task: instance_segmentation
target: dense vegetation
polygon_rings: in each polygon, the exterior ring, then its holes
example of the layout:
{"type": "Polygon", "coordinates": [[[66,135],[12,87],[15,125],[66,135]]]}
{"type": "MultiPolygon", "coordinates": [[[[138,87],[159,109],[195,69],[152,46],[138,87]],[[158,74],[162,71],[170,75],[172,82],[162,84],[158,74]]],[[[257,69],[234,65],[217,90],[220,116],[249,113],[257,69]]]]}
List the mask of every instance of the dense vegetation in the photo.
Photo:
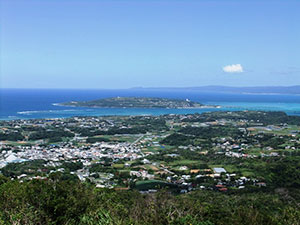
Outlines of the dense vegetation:
{"type": "MultiPolygon", "coordinates": [[[[268,183],[268,187],[263,188],[253,187],[246,190],[231,190],[226,193],[220,193],[213,190],[200,190],[181,195],[171,194],[172,187],[162,181],[156,181],[155,185],[163,188],[159,192],[145,195],[138,193],[135,189],[141,190],[148,189],[153,182],[142,181],[135,184],[132,190],[124,191],[117,191],[97,188],[88,181],[84,183],[80,182],[77,177],[68,173],[55,172],[50,174],[46,180],[18,181],[0,175],[0,224],[114,224],[197,224],[201,225],[222,224],[299,224],[300,218],[300,165],[299,156],[282,159],[265,159],[267,164],[257,164],[257,159],[250,159],[244,162],[249,168],[253,167],[258,174],[265,175],[265,179],[268,183]]],[[[21,174],[26,170],[39,171],[36,175],[45,171],[41,161],[36,161],[10,164],[1,170],[4,175],[12,177],[21,174]]],[[[82,168],[82,163],[71,163],[63,162],[61,167],[70,172],[82,168]]],[[[104,171],[110,168],[110,172],[118,172],[109,167],[106,168],[99,164],[93,164],[91,171],[104,171]]],[[[185,158],[195,159],[197,153],[183,154],[185,158]]],[[[225,160],[214,155],[214,162],[218,164],[218,160],[225,160]]],[[[228,163],[234,163],[234,159],[227,159],[228,163]]],[[[199,161],[203,168],[207,166],[199,161]]],[[[210,181],[198,180],[202,183],[210,181]]],[[[108,158],[107,164],[111,164],[108,158]]]]}
{"type": "Polygon", "coordinates": [[[46,168],[44,165],[44,160],[33,160],[35,161],[31,161],[20,163],[12,163],[8,164],[3,168],[1,170],[2,174],[8,177],[16,178],[16,177],[21,175],[25,173],[39,175],[43,173],[41,172],[45,172],[49,170],[49,168],[46,168]]]}
{"type": "Polygon", "coordinates": [[[187,145],[199,145],[201,142],[201,146],[208,146],[211,142],[210,138],[223,137],[237,137],[242,135],[242,131],[241,133],[237,128],[228,127],[224,126],[218,126],[214,127],[188,127],[182,128],[177,132],[170,135],[161,141],[161,144],[174,145],[172,146],[187,145]]]}
{"type": "Polygon", "coordinates": [[[165,119],[152,117],[146,118],[144,118],[140,116],[137,116],[133,118],[127,118],[127,120],[126,121],[122,121],[117,127],[111,127],[107,130],[103,130],[95,128],[73,127],[70,128],[71,131],[80,134],[80,136],[84,136],[91,137],[99,135],[105,135],[126,134],[144,134],[148,132],[167,130],[168,130],[168,126],[167,128],[165,119]]]}
{"type": "Polygon", "coordinates": [[[88,184],[75,181],[62,181],[59,176],[54,176],[45,181],[36,180],[20,183],[16,181],[11,181],[4,177],[0,177],[0,224],[105,224],[196,224],[201,225],[224,224],[258,224],[299,224],[300,214],[296,199],[291,195],[299,194],[299,190],[279,189],[273,192],[260,191],[244,193],[230,193],[226,194],[210,191],[197,191],[184,195],[171,195],[166,190],[153,194],[143,195],[135,191],[118,191],[103,189],[97,189],[88,184]]]}
{"type": "Polygon", "coordinates": [[[24,136],[19,132],[8,132],[6,133],[0,132],[0,141],[4,140],[11,141],[20,141],[24,139],[24,136]]]}
{"type": "Polygon", "coordinates": [[[41,129],[38,131],[34,132],[29,135],[28,140],[34,140],[45,139],[49,138],[50,139],[54,139],[55,141],[60,140],[61,140],[62,137],[73,137],[74,135],[74,134],[68,131],[66,131],[61,129],[49,130],[41,129]]]}
{"type": "Polygon", "coordinates": [[[184,100],[176,99],[156,98],[134,97],[117,97],[113,98],[109,98],[101,99],[90,101],[75,102],[75,101],[63,103],[61,105],[71,106],[90,107],[100,107],[121,108],[125,107],[128,108],[171,108],[194,107],[200,107],[203,105],[202,104],[194,102],[184,100]]]}
{"type": "Polygon", "coordinates": [[[198,118],[193,117],[192,119],[187,118],[183,121],[191,121],[189,122],[196,121],[201,122],[208,121],[212,121],[220,119],[225,119],[223,118],[229,119],[238,120],[236,119],[251,121],[263,124],[263,125],[287,123],[291,125],[300,125],[300,117],[298,116],[294,116],[288,115],[284,112],[276,111],[265,112],[261,111],[240,111],[238,112],[218,112],[208,113],[198,114],[198,118]]]}
{"type": "Polygon", "coordinates": [[[214,127],[186,127],[179,130],[179,132],[184,134],[189,135],[197,136],[202,139],[220,137],[234,137],[241,136],[241,132],[236,128],[231,127],[227,126],[216,126],[214,127]]]}

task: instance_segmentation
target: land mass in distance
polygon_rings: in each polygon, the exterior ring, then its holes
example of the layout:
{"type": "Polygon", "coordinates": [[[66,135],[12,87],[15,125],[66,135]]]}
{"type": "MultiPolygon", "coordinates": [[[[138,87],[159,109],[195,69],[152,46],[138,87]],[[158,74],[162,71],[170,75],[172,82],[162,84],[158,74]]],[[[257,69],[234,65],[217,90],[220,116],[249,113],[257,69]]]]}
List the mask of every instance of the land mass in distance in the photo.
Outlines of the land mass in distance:
{"type": "Polygon", "coordinates": [[[218,106],[206,105],[196,102],[191,101],[188,99],[184,100],[180,99],[155,98],[146,97],[115,97],[111,98],[107,98],[89,101],[73,101],[57,104],[64,106],[84,107],[88,107],[111,108],[203,108],[220,107],[218,106]]]}
{"type": "Polygon", "coordinates": [[[176,91],[195,91],[205,93],[226,93],[247,94],[292,94],[292,95],[296,94],[296,95],[300,94],[300,85],[290,86],[264,86],[242,87],[236,87],[224,86],[210,85],[212,86],[180,87],[156,87],[158,88],[150,87],[136,87],[131,89],[138,90],[146,90],[157,91],[161,90],[176,91]]]}

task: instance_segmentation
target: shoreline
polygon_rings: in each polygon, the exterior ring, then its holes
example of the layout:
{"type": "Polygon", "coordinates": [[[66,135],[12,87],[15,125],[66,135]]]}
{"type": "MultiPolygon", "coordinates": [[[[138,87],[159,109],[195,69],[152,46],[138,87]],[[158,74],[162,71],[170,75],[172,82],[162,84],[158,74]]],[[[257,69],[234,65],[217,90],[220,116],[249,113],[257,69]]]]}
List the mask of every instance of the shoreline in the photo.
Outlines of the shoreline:
{"type": "MultiPolygon", "coordinates": [[[[100,117],[113,116],[111,117],[118,116],[155,116],[172,114],[185,115],[199,113],[199,114],[212,112],[219,111],[230,112],[249,111],[253,111],[270,112],[274,111],[279,112],[283,112],[290,116],[300,116],[300,111],[290,111],[290,112],[283,110],[274,110],[252,109],[244,109],[237,107],[234,108],[230,107],[224,107],[220,108],[207,108],[207,111],[202,108],[203,111],[190,111],[192,112],[184,111],[180,112],[180,111],[175,112],[173,111],[161,112],[159,111],[155,112],[155,108],[153,112],[145,112],[145,111],[133,113],[129,111],[123,112],[108,113],[108,112],[101,113],[93,112],[90,114],[87,113],[83,114],[77,113],[67,114],[63,114],[58,112],[52,115],[53,110],[49,110],[49,114],[46,113],[48,112],[43,110],[42,113],[38,111],[30,111],[18,112],[18,115],[12,115],[0,117],[0,121],[26,120],[45,119],[45,120],[50,119],[64,119],[75,117],[100,117]],[[41,115],[38,114],[41,113],[41,115]]],[[[198,110],[195,108],[191,109],[177,109],[179,110],[198,110]]],[[[66,112],[70,110],[62,110],[66,112]]],[[[163,110],[169,110],[167,109],[160,109],[163,110]]],[[[113,109],[118,109],[116,108],[110,108],[113,109]]]]}
{"type": "Polygon", "coordinates": [[[223,107],[219,105],[213,106],[215,105],[205,105],[197,107],[116,107],[110,106],[112,107],[94,106],[83,106],[71,105],[58,103],[54,103],[51,105],[58,106],[68,107],[79,108],[95,108],[112,109],[195,109],[212,108],[221,108],[223,107]]]}

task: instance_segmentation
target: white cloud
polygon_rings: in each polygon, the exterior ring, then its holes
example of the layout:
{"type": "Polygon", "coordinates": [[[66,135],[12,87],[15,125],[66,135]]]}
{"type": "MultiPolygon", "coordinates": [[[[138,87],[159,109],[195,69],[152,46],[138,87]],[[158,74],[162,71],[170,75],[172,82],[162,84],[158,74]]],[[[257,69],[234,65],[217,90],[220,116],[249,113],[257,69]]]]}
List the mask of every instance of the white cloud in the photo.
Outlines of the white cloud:
{"type": "Polygon", "coordinates": [[[231,64],[233,65],[228,65],[223,67],[223,71],[227,73],[240,73],[244,72],[243,68],[241,64],[231,64]]]}

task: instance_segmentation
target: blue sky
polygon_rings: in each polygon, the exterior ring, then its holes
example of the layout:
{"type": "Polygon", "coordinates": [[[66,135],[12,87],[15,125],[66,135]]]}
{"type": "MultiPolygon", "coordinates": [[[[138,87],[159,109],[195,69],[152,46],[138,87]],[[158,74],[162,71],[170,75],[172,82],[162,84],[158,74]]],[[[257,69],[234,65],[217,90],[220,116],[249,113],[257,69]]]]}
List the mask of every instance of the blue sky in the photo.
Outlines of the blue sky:
{"type": "Polygon", "coordinates": [[[223,0],[174,0],[170,1],[158,0],[112,0],[108,1],[94,0],[1,0],[1,62],[0,87],[5,88],[125,88],[141,86],[146,87],[181,87],[211,85],[244,86],[287,85],[300,85],[300,1],[242,0],[231,1],[223,0]]]}

